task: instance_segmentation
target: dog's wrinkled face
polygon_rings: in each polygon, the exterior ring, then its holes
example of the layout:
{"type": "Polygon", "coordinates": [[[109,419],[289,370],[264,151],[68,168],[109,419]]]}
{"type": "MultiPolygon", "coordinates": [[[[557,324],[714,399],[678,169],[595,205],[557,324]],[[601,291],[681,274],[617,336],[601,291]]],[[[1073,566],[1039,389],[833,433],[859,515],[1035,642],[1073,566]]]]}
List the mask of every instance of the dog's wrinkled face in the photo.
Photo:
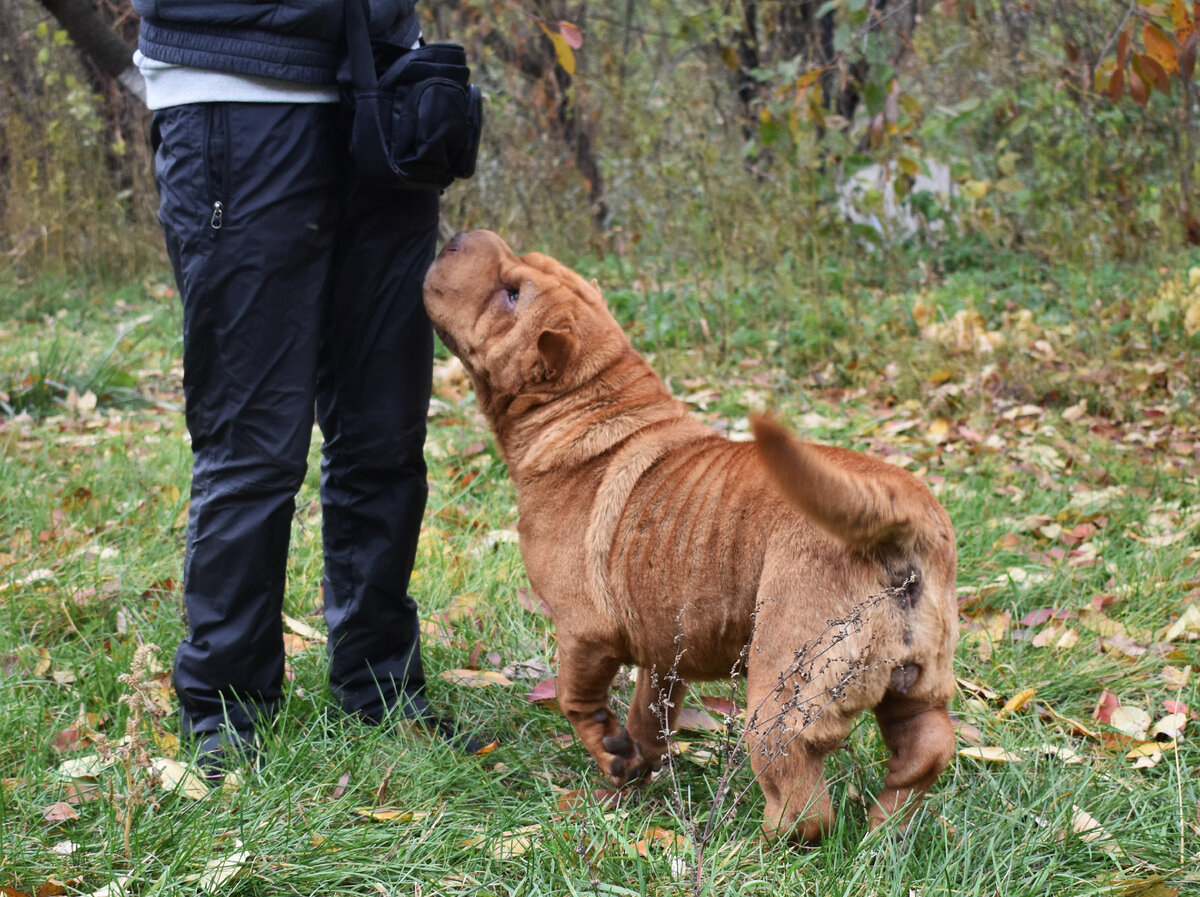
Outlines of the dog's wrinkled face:
{"type": "Polygon", "coordinates": [[[629,343],[607,309],[599,289],[553,259],[534,252],[518,258],[498,235],[483,230],[457,234],[448,242],[430,268],[425,281],[424,304],[437,333],[449,349],[460,358],[475,385],[481,408],[491,416],[509,408],[518,396],[527,396],[536,403],[569,391],[598,373],[629,343]],[[580,346],[619,348],[595,352],[580,352],[580,346]],[[598,336],[615,332],[620,340],[598,336]]]}

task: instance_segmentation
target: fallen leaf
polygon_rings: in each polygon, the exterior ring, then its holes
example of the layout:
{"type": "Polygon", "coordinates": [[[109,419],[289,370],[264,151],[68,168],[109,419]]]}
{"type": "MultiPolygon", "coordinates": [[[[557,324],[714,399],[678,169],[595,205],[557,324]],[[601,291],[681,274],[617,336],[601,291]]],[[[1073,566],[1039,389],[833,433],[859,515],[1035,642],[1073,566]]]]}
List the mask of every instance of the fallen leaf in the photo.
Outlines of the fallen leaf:
{"type": "Polygon", "coordinates": [[[649,858],[649,849],[652,845],[669,852],[676,852],[686,850],[689,845],[688,838],[668,829],[655,826],[647,829],[643,838],[634,844],[634,850],[640,857],[649,858]]]}
{"type": "Polygon", "coordinates": [[[1113,714],[1120,706],[1120,699],[1108,691],[1103,691],[1099,699],[1096,707],[1092,714],[1093,718],[1098,720],[1103,723],[1109,723],[1113,714]]]}
{"type": "Polygon", "coordinates": [[[532,657],[527,660],[512,663],[505,666],[502,671],[503,675],[511,679],[532,679],[543,680],[553,675],[553,668],[544,660],[539,657],[532,657]]]}
{"type": "Polygon", "coordinates": [[[981,730],[976,726],[966,723],[956,716],[952,714],[951,719],[952,726],[959,739],[966,744],[972,746],[978,746],[982,744],[983,738],[981,730]]]}
{"type": "Polygon", "coordinates": [[[227,856],[210,859],[196,882],[197,889],[205,893],[213,893],[220,887],[233,879],[242,871],[250,857],[250,853],[246,851],[238,851],[227,856]]]}
{"type": "Polygon", "coordinates": [[[609,789],[573,789],[564,792],[559,795],[557,803],[557,809],[562,812],[577,810],[591,803],[606,808],[611,808],[617,806],[624,795],[623,792],[609,789]]]}
{"type": "Polygon", "coordinates": [[[291,632],[305,639],[323,644],[327,643],[327,637],[322,633],[308,624],[285,613],[281,617],[285,627],[291,632]]]}
{"type": "Polygon", "coordinates": [[[988,701],[994,701],[1000,696],[994,691],[987,687],[969,680],[960,678],[956,678],[956,683],[964,690],[988,701]]]}
{"type": "Polygon", "coordinates": [[[543,827],[539,824],[531,824],[512,831],[503,833],[491,852],[493,858],[510,858],[523,855],[532,847],[534,834],[540,832],[543,827]]]}
{"type": "Polygon", "coordinates": [[[1060,714],[1047,704],[1040,704],[1038,708],[1039,714],[1046,716],[1065,726],[1070,734],[1095,739],[1099,738],[1099,734],[1079,720],[1060,714]]]}
{"type": "Polygon", "coordinates": [[[1138,740],[1146,740],[1147,732],[1151,724],[1151,719],[1147,712],[1139,708],[1122,706],[1115,709],[1112,713],[1109,723],[1113,728],[1125,735],[1138,740]]]}
{"type": "Polygon", "coordinates": [[[341,797],[345,792],[350,779],[350,773],[347,769],[339,778],[336,785],[331,794],[331,799],[335,800],[341,797]]]}
{"type": "Polygon", "coordinates": [[[1098,820],[1077,806],[1073,806],[1072,832],[1085,841],[1092,842],[1102,840],[1109,840],[1113,837],[1101,824],[1098,820]]]}
{"type": "Polygon", "coordinates": [[[539,614],[544,616],[551,617],[552,615],[548,606],[528,588],[519,588],[516,594],[518,602],[522,608],[532,613],[539,614]]]}
{"type": "Polygon", "coordinates": [[[1077,631],[1063,625],[1053,624],[1042,629],[1031,639],[1031,644],[1035,647],[1050,647],[1067,649],[1075,646],[1079,640],[1079,635],[1077,631]]]}
{"type": "Polygon", "coordinates": [[[159,773],[165,790],[180,794],[194,800],[204,799],[209,795],[210,789],[203,778],[183,764],[176,760],[164,757],[156,757],[151,760],[153,766],[159,773]]]}
{"type": "Polygon", "coordinates": [[[1181,640],[1193,640],[1200,639],[1200,605],[1190,604],[1180,616],[1165,632],[1162,641],[1171,642],[1181,640]]]}
{"type": "Polygon", "coordinates": [[[1002,719],[1018,711],[1027,705],[1036,696],[1036,690],[1032,688],[1026,688],[1019,692],[1007,701],[1001,709],[996,714],[996,719],[1002,719]]]}
{"type": "Polygon", "coordinates": [[[460,669],[442,671],[441,677],[454,684],[475,688],[495,686],[508,686],[514,684],[503,673],[495,671],[460,669]]]}
{"type": "Polygon", "coordinates": [[[1142,644],[1127,636],[1118,634],[1102,638],[1100,642],[1101,648],[1134,659],[1141,657],[1149,650],[1148,646],[1142,644]]]}
{"type": "Polygon", "coordinates": [[[958,755],[989,762],[1021,762],[1023,758],[1019,754],[994,746],[976,746],[958,750],[958,755]]]}
{"type": "Polygon", "coordinates": [[[59,775],[70,778],[95,778],[101,771],[114,763],[113,757],[106,760],[95,754],[79,757],[69,759],[58,765],[56,770],[59,775]]]}
{"type": "Polygon", "coordinates": [[[46,807],[43,811],[43,819],[48,822],[56,823],[80,818],[78,812],[68,803],[60,801],[46,807]]]}
{"type": "Polygon", "coordinates": [[[1182,735],[1187,723],[1187,717],[1185,713],[1174,712],[1167,715],[1156,722],[1150,730],[1149,734],[1151,738],[1158,742],[1175,741],[1182,735]]]}
{"type": "Polygon", "coordinates": [[[700,695],[698,700],[706,710],[715,715],[726,718],[734,719],[739,717],[744,713],[743,709],[729,698],[700,695]]]}
{"type": "Polygon", "coordinates": [[[547,705],[551,704],[557,709],[556,687],[557,681],[555,676],[539,683],[530,691],[526,695],[526,699],[532,703],[547,705]]]}
{"type": "Polygon", "coordinates": [[[315,642],[294,633],[289,632],[285,632],[283,636],[284,652],[287,657],[292,657],[305,651],[312,646],[315,642]]]}
{"type": "Polygon", "coordinates": [[[430,811],[406,811],[393,807],[359,807],[354,810],[355,814],[374,821],[383,822],[400,822],[421,821],[430,815],[430,811]]]}
{"type": "Polygon", "coordinates": [[[56,737],[51,746],[56,753],[70,753],[78,750],[85,744],[85,740],[78,726],[71,726],[61,731],[56,737]]]}
{"type": "Polygon", "coordinates": [[[684,707],[679,712],[675,724],[676,731],[694,731],[725,732],[724,724],[705,711],[689,707],[684,707]]]}
{"type": "Polygon", "coordinates": [[[1076,764],[1084,762],[1082,757],[1073,748],[1045,743],[1037,750],[1044,756],[1053,757],[1066,764],[1076,764]]]}
{"type": "Polygon", "coordinates": [[[128,875],[122,875],[116,877],[113,881],[98,890],[94,891],[81,897],[125,897],[130,893],[125,886],[132,876],[128,875]]]}

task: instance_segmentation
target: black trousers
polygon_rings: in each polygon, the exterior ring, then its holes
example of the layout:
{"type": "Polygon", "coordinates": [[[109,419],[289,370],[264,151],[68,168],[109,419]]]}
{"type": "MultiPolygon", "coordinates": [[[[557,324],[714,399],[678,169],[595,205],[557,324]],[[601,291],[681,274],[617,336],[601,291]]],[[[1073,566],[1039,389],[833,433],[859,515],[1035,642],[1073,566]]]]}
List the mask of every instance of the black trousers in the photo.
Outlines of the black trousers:
{"type": "Polygon", "coordinates": [[[345,155],[337,104],[208,103],[168,108],[155,114],[156,167],[162,224],[183,305],[184,393],[194,461],[184,580],[188,634],[177,650],[174,675],[186,734],[201,735],[231,727],[244,735],[281,701],[284,673],[281,614],[294,497],[303,480],[315,413],[323,434],[321,492],[323,514],[324,588],[331,689],[346,711],[377,719],[398,702],[411,713],[424,686],[416,605],[407,593],[427,492],[423,447],[431,383],[432,332],[422,304],[422,281],[436,249],[437,194],[382,189],[358,182],[345,155]]]}

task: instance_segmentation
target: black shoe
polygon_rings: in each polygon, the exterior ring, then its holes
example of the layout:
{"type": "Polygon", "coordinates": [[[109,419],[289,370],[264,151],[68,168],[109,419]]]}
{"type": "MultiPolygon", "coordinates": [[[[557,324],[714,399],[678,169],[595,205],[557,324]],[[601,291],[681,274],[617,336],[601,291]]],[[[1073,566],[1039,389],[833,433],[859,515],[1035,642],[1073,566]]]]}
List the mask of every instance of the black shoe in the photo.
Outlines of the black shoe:
{"type": "Polygon", "coordinates": [[[497,746],[496,740],[484,741],[460,730],[453,719],[449,717],[435,717],[431,716],[412,721],[423,727],[430,733],[444,741],[457,752],[465,754],[478,755],[489,753],[497,746]]]}
{"type": "Polygon", "coordinates": [[[227,774],[234,768],[253,767],[257,762],[258,755],[255,736],[231,730],[223,730],[215,733],[195,733],[195,761],[205,782],[213,788],[220,787],[223,783],[227,774]]]}
{"type": "Polygon", "coordinates": [[[436,715],[422,694],[415,692],[405,692],[394,709],[402,714],[403,718],[445,742],[458,753],[479,755],[488,753],[496,747],[496,740],[475,737],[461,730],[455,721],[450,717],[436,715]]]}

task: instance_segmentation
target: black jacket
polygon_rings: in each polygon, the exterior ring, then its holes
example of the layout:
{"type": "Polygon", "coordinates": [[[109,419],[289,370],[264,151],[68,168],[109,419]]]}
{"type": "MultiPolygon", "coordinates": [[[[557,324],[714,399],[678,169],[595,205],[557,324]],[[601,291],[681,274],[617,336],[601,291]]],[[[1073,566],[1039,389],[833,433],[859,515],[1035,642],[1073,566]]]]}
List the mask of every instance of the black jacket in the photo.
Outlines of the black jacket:
{"type": "MultiPolygon", "coordinates": [[[[340,60],[345,57],[344,0],[221,0],[200,3],[195,0],[133,0],[134,8],[142,18],[138,49],[150,59],[214,70],[313,84],[334,84],[340,60]]],[[[369,0],[372,38],[404,47],[411,46],[419,35],[419,26],[414,9],[415,0],[369,0]]]]}

